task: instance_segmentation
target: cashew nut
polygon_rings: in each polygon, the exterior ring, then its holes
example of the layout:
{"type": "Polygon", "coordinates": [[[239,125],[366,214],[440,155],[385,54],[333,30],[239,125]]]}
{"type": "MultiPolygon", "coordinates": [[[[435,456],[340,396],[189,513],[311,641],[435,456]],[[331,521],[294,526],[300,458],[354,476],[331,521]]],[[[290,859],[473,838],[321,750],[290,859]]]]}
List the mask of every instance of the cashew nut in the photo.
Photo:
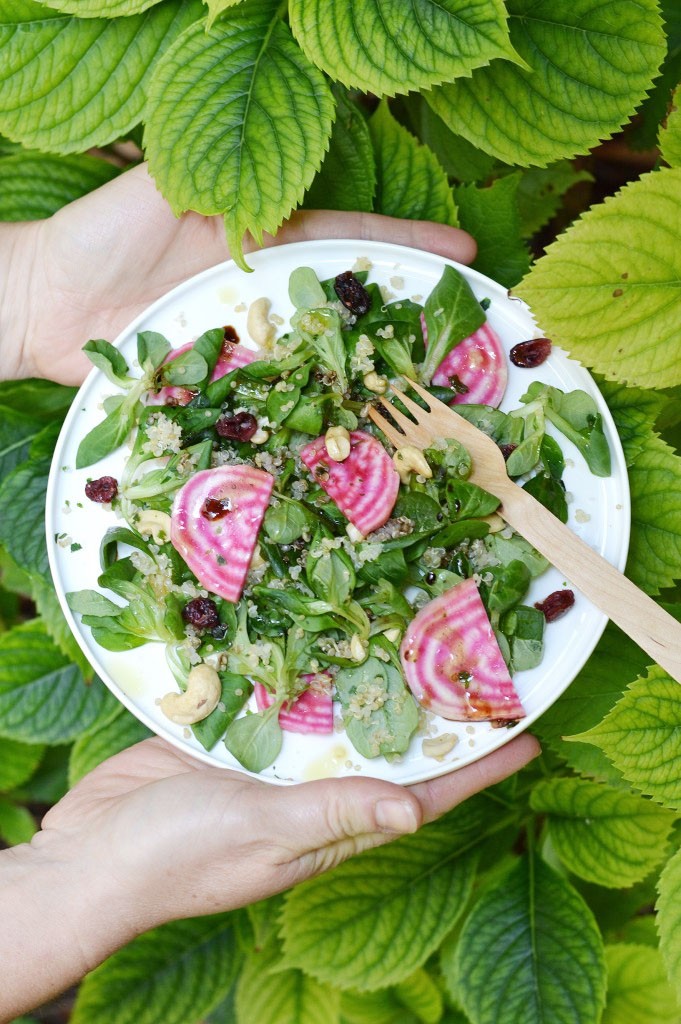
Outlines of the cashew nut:
{"type": "Polygon", "coordinates": [[[250,438],[250,442],[257,445],[264,444],[268,440],[270,435],[268,431],[261,427],[258,427],[256,433],[250,438]]]}
{"type": "Polygon", "coordinates": [[[350,435],[347,429],[342,426],[332,426],[326,431],[325,438],[326,451],[329,458],[336,462],[342,462],[349,456],[351,448],[350,439],[350,435]]]}
{"type": "Polygon", "coordinates": [[[453,733],[445,733],[432,738],[424,739],[422,743],[422,752],[424,756],[431,757],[439,760],[452,750],[458,742],[458,736],[453,733]]]}
{"type": "Polygon", "coordinates": [[[191,725],[208,717],[217,706],[221,696],[221,684],[219,676],[215,669],[205,663],[193,667],[189,672],[187,686],[184,693],[169,692],[160,700],[160,710],[173,722],[180,725],[191,725]]]}
{"type": "Polygon", "coordinates": [[[267,349],[272,344],[275,334],[275,328],[269,317],[271,303],[269,299],[264,296],[255,300],[250,304],[247,317],[247,331],[251,338],[259,347],[267,349]]]}
{"type": "Polygon", "coordinates": [[[363,375],[363,382],[365,387],[372,392],[381,395],[386,393],[388,386],[388,380],[374,371],[371,371],[363,375]]]}
{"type": "Polygon", "coordinates": [[[505,521],[496,513],[492,513],[484,518],[483,516],[483,521],[487,522],[489,526],[489,530],[491,534],[499,532],[505,527],[505,521]]]}
{"type": "Polygon", "coordinates": [[[168,514],[158,510],[147,509],[140,512],[137,517],[136,524],[139,533],[144,536],[150,536],[154,543],[159,544],[165,543],[170,540],[171,528],[171,518],[168,514]]]}
{"type": "Polygon", "coordinates": [[[262,556],[261,548],[259,543],[256,543],[250,563],[250,569],[258,569],[263,567],[267,564],[265,560],[262,556]]]}
{"type": "Polygon", "coordinates": [[[405,445],[394,453],[393,458],[393,462],[403,484],[408,483],[410,474],[414,472],[421,476],[428,478],[432,478],[432,471],[422,451],[418,448],[412,445],[405,445]]]}
{"type": "Polygon", "coordinates": [[[346,527],[346,534],[351,542],[356,543],[361,543],[364,539],[364,534],[355,527],[353,523],[348,523],[346,527]]]}

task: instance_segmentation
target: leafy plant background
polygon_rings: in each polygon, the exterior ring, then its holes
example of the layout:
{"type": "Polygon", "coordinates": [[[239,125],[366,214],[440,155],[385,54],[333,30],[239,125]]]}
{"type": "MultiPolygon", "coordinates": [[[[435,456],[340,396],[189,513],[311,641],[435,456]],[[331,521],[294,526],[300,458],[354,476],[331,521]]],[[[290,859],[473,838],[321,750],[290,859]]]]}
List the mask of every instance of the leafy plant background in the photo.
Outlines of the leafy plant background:
{"type": "MultiPolygon", "coordinates": [[[[681,76],[681,7],[671,0],[445,0],[5,0],[0,9],[0,219],[12,221],[45,217],[144,156],[173,209],[223,215],[230,245],[240,261],[242,233],[273,232],[295,206],[364,210],[462,225],[479,239],[478,267],[530,302],[545,333],[596,372],[620,431],[630,471],[633,513],[629,576],[681,618],[677,581],[681,576],[681,327],[681,117],[672,98],[681,76]]],[[[572,1024],[678,1024],[681,1017],[681,702],[676,684],[612,625],[570,689],[536,725],[545,751],[538,762],[422,830],[246,911],[170,924],[140,937],[93,972],[73,994],[37,1011],[35,1019],[90,1024],[537,1024],[547,1020],[572,1024]]],[[[7,845],[29,840],[43,812],[92,766],[147,734],[89,671],[68,633],[48,577],[42,511],[51,450],[74,391],[45,381],[0,384],[0,837],[7,845]]]]}

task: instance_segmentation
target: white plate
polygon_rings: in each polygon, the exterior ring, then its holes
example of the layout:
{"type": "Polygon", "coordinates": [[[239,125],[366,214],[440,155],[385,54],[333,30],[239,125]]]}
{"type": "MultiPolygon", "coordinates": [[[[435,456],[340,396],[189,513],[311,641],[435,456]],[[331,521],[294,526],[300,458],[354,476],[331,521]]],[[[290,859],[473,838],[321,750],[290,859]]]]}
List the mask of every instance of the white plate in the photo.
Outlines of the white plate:
{"type": "MultiPolygon", "coordinates": [[[[58,596],[70,626],[88,661],[119,700],[154,732],[205,762],[244,771],[221,742],[208,754],[188,730],[171,724],[161,713],[155,701],[176,686],[165,659],[163,645],[152,643],[128,653],[111,653],[99,647],[66,605],[65,592],[97,587],[100,539],[109,527],[120,523],[113,513],[83,498],[86,479],[109,474],[119,479],[128,450],[123,447],[93,467],[75,471],[75,456],[80,439],[103,418],[101,401],[115,390],[101,372],[93,369],[76,397],[57,442],[48,488],[46,517],[49,558],[58,596]],[[54,542],[57,535],[66,535],[65,547],[54,542]],[[82,546],[71,552],[70,540],[82,546]]],[[[287,289],[289,274],[297,267],[308,264],[324,280],[352,267],[360,256],[371,261],[369,280],[387,286],[391,298],[426,297],[439,280],[445,260],[429,253],[385,243],[346,240],[305,242],[265,250],[248,257],[255,272],[246,275],[231,262],[209,269],[168,293],[140,316],[115,340],[131,367],[135,363],[137,331],[154,330],[163,333],[176,348],[216,325],[232,324],[247,345],[246,314],[248,303],[263,295],[272,300],[272,312],[282,317],[287,325],[292,310],[287,289]]],[[[331,737],[303,736],[285,732],[283,749],[275,764],[258,776],[276,783],[307,780],[321,777],[364,774],[406,784],[438,776],[482,757],[531,725],[564,691],[588,658],[605,627],[606,617],[578,593],[569,613],[547,627],[544,659],[539,667],[513,677],[527,715],[516,727],[496,729],[487,724],[452,723],[432,716],[429,733],[456,732],[459,741],[442,762],[422,755],[422,736],[415,736],[407,753],[397,762],[360,757],[346,738],[341,726],[331,737]]],[[[501,409],[514,408],[533,378],[567,391],[581,388],[597,399],[614,462],[610,478],[593,477],[578,451],[562,435],[559,440],[567,461],[564,479],[570,500],[570,526],[592,547],[621,570],[625,566],[631,513],[624,455],[609,411],[588,372],[555,348],[547,361],[535,370],[518,369],[509,363],[509,384],[501,409]]],[[[453,264],[466,276],[477,297],[492,300],[486,315],[508,351],[516,343],[539,335],[526,306],[500,286],[469,268],[453,264]]],[[[553,568],[534,582],[526,602],[531,604],[563,586],[564,578],[553,568]]]]}

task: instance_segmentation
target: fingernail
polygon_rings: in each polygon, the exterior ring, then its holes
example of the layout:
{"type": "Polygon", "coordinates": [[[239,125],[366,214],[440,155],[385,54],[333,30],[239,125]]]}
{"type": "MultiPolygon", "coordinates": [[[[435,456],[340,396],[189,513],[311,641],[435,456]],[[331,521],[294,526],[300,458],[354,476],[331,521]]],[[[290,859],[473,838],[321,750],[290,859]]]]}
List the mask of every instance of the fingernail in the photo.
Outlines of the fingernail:
{"type": "Polygon", "coordinates": [[[418,827],[418,823],[415,811],[411,803],[399,800],[387,799],[378,802],[375,809],[375,816],[378,827],[384,831],[398,833],[414,833],[418,827]]]}

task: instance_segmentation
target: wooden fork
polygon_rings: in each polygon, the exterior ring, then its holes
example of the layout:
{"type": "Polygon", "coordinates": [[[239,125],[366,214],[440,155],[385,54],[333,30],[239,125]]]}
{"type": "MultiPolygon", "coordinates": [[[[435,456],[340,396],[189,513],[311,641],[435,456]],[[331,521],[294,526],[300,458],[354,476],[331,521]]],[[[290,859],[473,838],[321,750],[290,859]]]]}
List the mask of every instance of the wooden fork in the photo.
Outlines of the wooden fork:
{"type": "Polygon", "coordinates": [[[406,416],[384,397],[379,399],[397,426],[392,425],[374,406],[368,412],[373,421],[397,448],[411,444],[421,449],[429,447],[438,438],[454,438],[464,445],[472,456],[472,471],[469,479],[500,499],[499,515],[542,554],[582,593],[614,622],[677,681],[681,683],[681,625],[627,578],[577,536],[534,498],[509,478],[501,451],[492,439],[410,379],[407,384],[427,403],[428,412],[392,384],[392,390],[414,419],[406,416]]]}

